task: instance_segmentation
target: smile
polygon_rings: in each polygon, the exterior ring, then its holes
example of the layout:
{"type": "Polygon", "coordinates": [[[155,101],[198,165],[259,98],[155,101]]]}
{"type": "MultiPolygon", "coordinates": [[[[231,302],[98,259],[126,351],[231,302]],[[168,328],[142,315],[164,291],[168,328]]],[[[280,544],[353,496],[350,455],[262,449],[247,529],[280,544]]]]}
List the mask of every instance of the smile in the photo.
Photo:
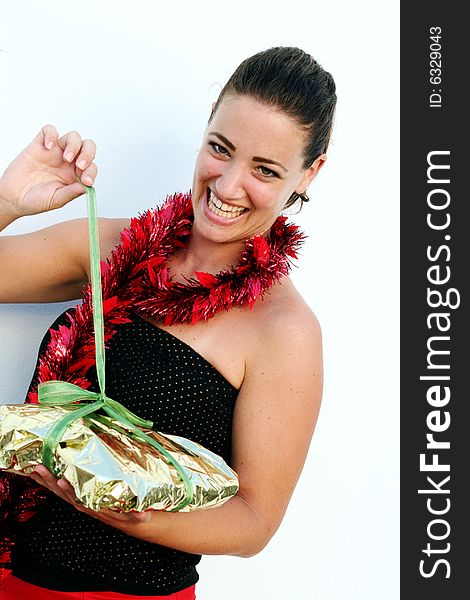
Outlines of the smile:
{"type": "Polygon", "coordinates": [[[208,206],[211,211],[215,214],[226,219],[233,219],[239,216],[248,210],[247,208],[228,205],[224,203],[215,196],[212,191],[208,189],[208,195],[207,193],[208,201],[208,206]]]}

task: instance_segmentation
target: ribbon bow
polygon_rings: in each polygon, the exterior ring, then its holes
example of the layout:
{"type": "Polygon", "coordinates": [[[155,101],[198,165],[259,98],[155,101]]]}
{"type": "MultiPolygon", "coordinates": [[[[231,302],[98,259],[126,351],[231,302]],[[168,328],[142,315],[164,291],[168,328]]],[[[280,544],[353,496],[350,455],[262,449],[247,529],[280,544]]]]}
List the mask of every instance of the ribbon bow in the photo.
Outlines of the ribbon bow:
{"type": "MultiPolygon", "coordinates": [[[[48,406],[62,406],[69,411],[53,425],[44,440],[42,451],[42,462],[55,476],[59,474],[54,465],[54,457],[55,451],[69,425],[80,418],[84,419],[101,409],[110,417],[125,426],[140,440],[146,442],[161,453],[176,469],[184,485],[185,496],[181,503],[170,512],[181,510],[193,500],[192,486],[187,474],[177,460],[155,440],[142,431],[139,427],[152,428],[154,422],[142,419],[130,411],[118,402],[105,395],[105,363],[104,330],[99,245],[99,235],[96,208],[96,196],[94,188],[86,186],[82,183],[87,197],[91,284],[97,377],[100,391],[95,393],[68,382],[53,380],[40,383],[38,387],[38,400],[40,404],[48,406]]],[[[98,420],[106,419],[101,415],[93,415],[98,420]]]]}

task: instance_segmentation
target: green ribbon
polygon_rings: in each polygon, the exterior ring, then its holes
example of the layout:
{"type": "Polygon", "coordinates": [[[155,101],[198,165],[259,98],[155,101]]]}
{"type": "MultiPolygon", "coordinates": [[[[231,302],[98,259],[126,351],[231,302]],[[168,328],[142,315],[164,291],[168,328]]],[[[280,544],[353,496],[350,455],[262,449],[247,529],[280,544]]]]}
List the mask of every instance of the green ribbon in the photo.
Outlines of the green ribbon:
{"type": "MultiPolygon", "coordinates": [[[[38,400],[40,404],[48,406],[62,406],[67,409],[67,413],[55,423],[43,441],[42,456],[42,463],[57,476],[59,475],[54,459],[55,451],[68,427],[79,418],[89,422],[90,416],[100,410],[129,429],[139,441],[146,442],[161,453],[169,463],[175,467],[184,485],[185,497],[171,512],[180,510],[189,504],[193,499],[192,485],[185,471],[175,458],[156,441],[142,431],[139,427],[151,429],[153,425],[152,421],[141,419],[118,402],[105,395],[105,363],[104,326],[100,267],[99,234],[96,207],[96,196],[94,188],[82,184],[86,191],[88,214],[88,224],[93,315],[97,377],[100,391],[95,393],[68,382],[51,380],[38,385],[38,400]]],[[[99,421],[102,415],[95,415],[99,421]]]]}

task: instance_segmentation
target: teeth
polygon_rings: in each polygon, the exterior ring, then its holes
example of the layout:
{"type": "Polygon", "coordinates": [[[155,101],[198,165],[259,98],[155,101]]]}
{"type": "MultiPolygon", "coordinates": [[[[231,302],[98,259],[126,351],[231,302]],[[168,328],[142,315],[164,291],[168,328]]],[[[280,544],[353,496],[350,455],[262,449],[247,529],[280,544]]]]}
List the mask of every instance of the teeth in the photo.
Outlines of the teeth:
{"type": "Polygon", "coordinates": [[[225,218],[234,218],[242,214],[246,210],[242,207],[236,207],[228,205],[224,203],[219,199],[210,191],[208,201],[208,205],[212,212],[216,214],[225,218]]]}

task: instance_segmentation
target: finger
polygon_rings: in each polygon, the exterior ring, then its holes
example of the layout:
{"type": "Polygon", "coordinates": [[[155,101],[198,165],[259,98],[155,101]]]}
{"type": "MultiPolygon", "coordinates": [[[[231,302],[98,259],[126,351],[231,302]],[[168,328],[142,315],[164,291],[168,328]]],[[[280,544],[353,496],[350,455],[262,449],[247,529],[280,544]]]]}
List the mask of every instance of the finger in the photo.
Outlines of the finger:
{"type": "Polygon", "coordinates": [[[43,137],[43,141],[44,145],[47,149],[52,150],[57,143],[59,134],[56,128],[52,124],[48,124],[43,126],[40,133],[41,133],[43,137]]]}
{"type": "Polygon", "coordinates": [[[66,479],[60,479],[57,481],[57,485],[60,489],[64,498],[70,502],[74,504],[80,503],[72,486],[66,479]]]}
{"type": "Polygon", "coordinates": [[[54,491],[56,491],[57,487],[57,478],[43,465],[39,465],[35,467],[34,473],[42,483],[45,486],[54,491]]]}
{"type": "Polygon", "coordinates": [[[47,487],[43,479],[37,474],[33,472],[29,475],[30,478],[38,484],[42,486],[47,487]]]}
{"type": "MultiPolygon", "coordinates": [[[[98,514],[100,517],[109,521],[119,522],[123,524],[130,523],[142,522],[143,519],[140,517],[135,518],[135,515],[144,515],[147,513],[127,512],[120,512],[116,510],[112,510],[108,508],[101,508],[98,514]]],[[[144,521],[148,521],[150,519],[145,517],[144,521]]]]}
{"type": "Polygon", "coordinates": [[[50,479],[54,480],[55,479],[53,475],[49,469],[43,465],[41,464],[40,464],[35,467],[34,472],[36,474],[45,479],[50,479]]]}
{"type": "Polygon", "coordinates": [[[57,481],[57,483],[58,487],[68,496],[74,501],[78,501],[78,500],[73,487],[72,486],[66,479],[62,478],[57,481]]]}
{"type": "Polygon", "coordinates": [[[97,175],[98,169],[97,164],[93,163],[86,169],[82,173],[78,173],[81,180],[85,185],[90,186],[94,185],[95,180],[97,175]]]}
{"type": "Polygon", "coordinates": [[[63,150],[63,157],[65,161],[70,163],[74,161],[80,150],[82,141],[79,133],[73,130],[58,139],[58,143],[59,147],[63,150]]]}
{"type": "Polygon", "coordinates": [[[47,469],[42,466],[38,466],[29,476],[37,483],[42,486],[47,488],[52,491],[54,491],[55,482],[53,477],[47,469]],[[45,476],[44,477],[45,473],[49,473],[49,477],[45,476]]]}
{"type": "Polygon", "coordinates": [[[64,186],[56,189],[53,194],[50,201],[50,205],[56,208],[60,208],[72,200],[86,193],[82,184],[78,182],[75,183],[67,186],[64,186]]]}
{"type": "Polygon", "coordinates": [[[42,465],[38,465],[30,475],[31,478],[37,483],[45,487],[56,494],[57,496],[66,501],[75,505],[79,502],[71,485],[64,479],[57,479],[47,468],[42,465]]]}
{"type": "Polygon", "coordinates": [[[95,158],[96,154],[96,145],[94,141],[86,139],[88,140],[82,140],[82,144],[81,149],[77,157],[76,164],[77,162],[77,167],[83,171],[92,163],[95,158]]]}

